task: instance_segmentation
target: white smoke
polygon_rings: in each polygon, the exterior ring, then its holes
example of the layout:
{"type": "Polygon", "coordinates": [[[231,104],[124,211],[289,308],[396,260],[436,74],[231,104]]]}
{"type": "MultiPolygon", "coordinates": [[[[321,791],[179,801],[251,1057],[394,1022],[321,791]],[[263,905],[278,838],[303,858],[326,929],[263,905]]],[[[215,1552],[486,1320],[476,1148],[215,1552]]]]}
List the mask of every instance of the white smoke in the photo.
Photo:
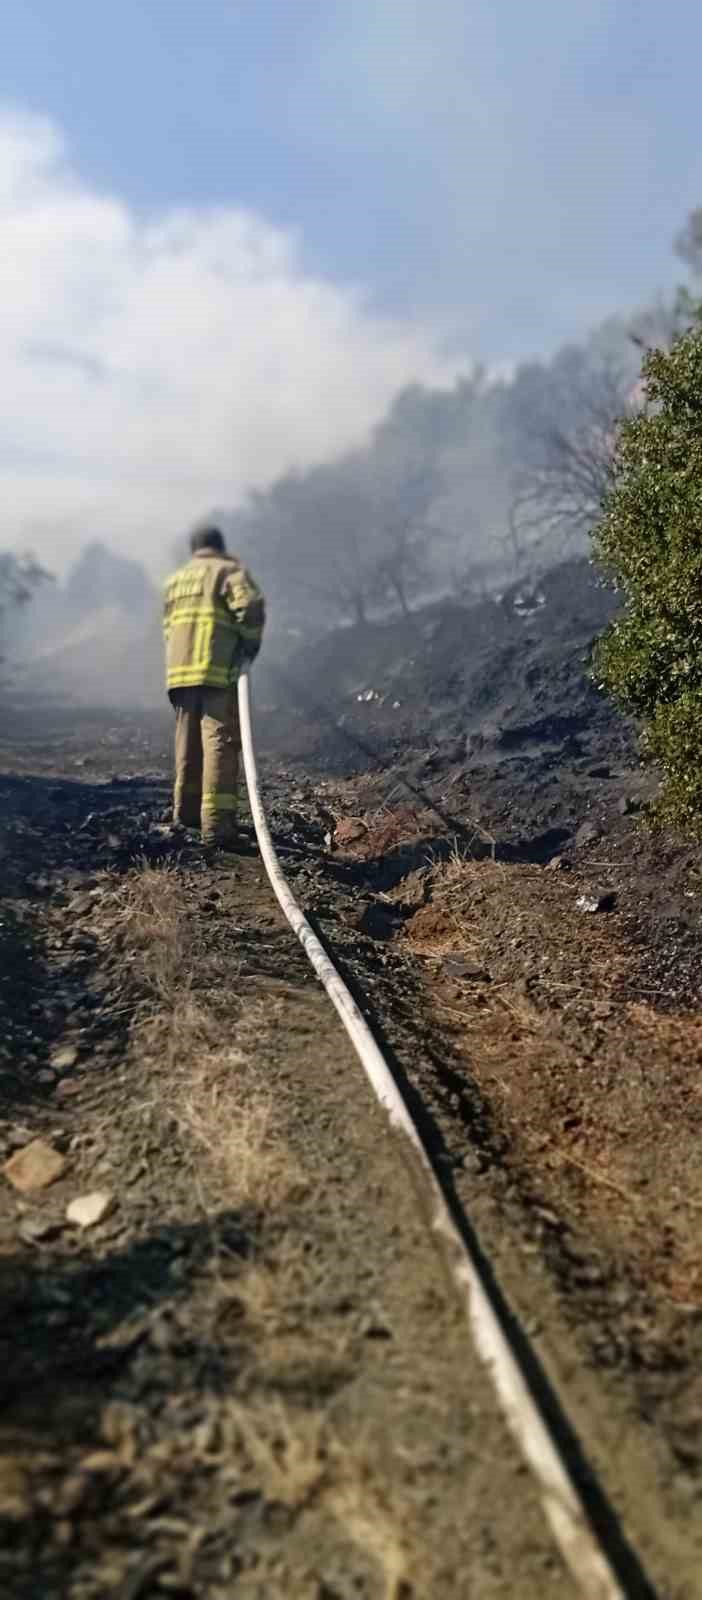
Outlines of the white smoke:
{"type": "Polygon", "coordinates": [[[330,456],[358,440],[401,385],[414,377],[436,382],[446,377],[429,332],[375,314],[357,288],[334,285],[305,271],[296,237],[235,206],[184,210],[142,218],[118,197],[96,192],[73,171],[58,130],[45,121],[9,113],[0,118],[0,350],[4,380],[0,392],[0,468],[6,546],[31,547],[49,565],[60,570],[87,539],[100,537],[157,565],[162,551],[191,519],[214,505],[234,504],[248,484],[263,484],[289,466],[330,456]]]}

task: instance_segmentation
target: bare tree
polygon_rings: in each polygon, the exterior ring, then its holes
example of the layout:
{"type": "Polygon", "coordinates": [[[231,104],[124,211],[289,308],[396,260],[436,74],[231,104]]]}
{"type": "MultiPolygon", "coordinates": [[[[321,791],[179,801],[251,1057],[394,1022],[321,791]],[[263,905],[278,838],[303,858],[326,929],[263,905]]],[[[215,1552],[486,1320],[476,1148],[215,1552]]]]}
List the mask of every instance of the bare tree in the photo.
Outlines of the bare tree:
{"type": "Polygon", "coordinates": [[[362,529],[356,527],[347,531],[343,544],[337,545],[331,542],[321,561],[309,568],[304,577],[298,580],[298,584],[342,617],[351,617],[357,626],[364,626],[368,621],[369,609],[377,598],[375,579],[375,562],[368,552],[362,529]]]}
{"type": "Polygon", "coordinates": [[[677,255],[685,264],[694,277],[702,277],[702,208],[695,208],[688,216],[685,224],[675,241],[675,250],[677,255]]]}
{"type": "Polygon", "coordinates": [[[377,553],[375,580],[379,593],[397,601],[404,616],[410,617],[410,599],[426,585],[433,566],[437,544],[447,541],[449,535],[429,521],[431,510],[438,496],[439,478],[435,462],[428,452],[386,450],[386,440],[381,440],[372,465],[372,481],[373,520],[376,529],[377,553]]]}
{"type": "MultiPolygon", "coordinates": [[[[11,552],[0,552],[0,626],[2,630],[4,643],[6,634],[16,639],[16,629],[11,626],[17,615],[18,611],[27,605],[38,585],[49,578],[50,574],[29,554],[18,555],[11,552]]],[[[5,659],[4,648],[0,656],[0,662],[5,659]]]]}
{"type": "Polygon", "coordinates": [[[8,551],[0,552],[0,616],[10,607],[24,604],[30,599],[33,592],[39,582],[50,576],[31,555],[18,555],[8,551]]]}
{"type": "Polygon", "coordinates": [[[688,289],[681,287],[671,301],[661,299],[635,316],[630,325],[629,336],[634,346],[645,353],[653,349],[670,350],[677,339],[689,329],[694,319],[695,302],[688,289]]]}
{"type": "Polygon", "coordinates": [[[283,577],[289,592],[308,596],[323,613],[352,618],[358,624],[366,624],[370,608],[378,599],[378,547],[373,518],[373,507],[362,457],[349,455],[334,463],[310,469],[303,477],[287,483],[286,518],[277,548],[276,565],[279,578],[283,577]]]}
{"type": "Polygon", "coordinates": [[[513,476],[513,493],[507,540],[517,572],[544,550],[559,554],[588,535],[599,515],[611,480],[614,440],[619,419],[637,404],[637,391],[630,366],[612,354],[592,361],[582,349],[567,352],[550,368],[546,384],[523,384],[522,402],[522,456],[513,476]]]}
{"type": "Polygon", "coordinates": [[[674,241],[675,253],[685,264],[693,280],[697,280],[697,294],[687,285],[680,286],[672,299],[659,298],[653,305],[638,313],[633,320],[630,331],[632,340],[644,352],[656,349],[670,351],[676,341],[691,329],[699,314],[699,282],[702,277],[702,208],[697,208],[690,213],[683,228],[674,241]]]}

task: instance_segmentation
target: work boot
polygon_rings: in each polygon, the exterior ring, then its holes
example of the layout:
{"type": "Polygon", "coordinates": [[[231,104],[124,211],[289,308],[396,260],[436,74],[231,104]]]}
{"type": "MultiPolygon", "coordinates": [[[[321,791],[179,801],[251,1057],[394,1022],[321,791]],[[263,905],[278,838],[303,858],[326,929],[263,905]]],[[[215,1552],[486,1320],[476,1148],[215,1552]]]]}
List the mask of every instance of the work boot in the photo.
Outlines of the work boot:
{"type": "Polygon", "coordinates": [[[203,839],[203,846],[205,857],[208,862],[219,862],[226,865],[229,858],[234,862],[236,858],[258,853],[254,837],[245,833],[243,829],[238,828],[211,839],[203,839]]]}

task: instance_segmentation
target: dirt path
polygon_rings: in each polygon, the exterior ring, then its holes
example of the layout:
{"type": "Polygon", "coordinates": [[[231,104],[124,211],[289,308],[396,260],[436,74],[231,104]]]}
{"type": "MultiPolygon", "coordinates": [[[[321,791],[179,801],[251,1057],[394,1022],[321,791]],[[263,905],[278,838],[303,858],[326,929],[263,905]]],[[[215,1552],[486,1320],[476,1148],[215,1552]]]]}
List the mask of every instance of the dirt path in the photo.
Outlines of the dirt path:
{"type": "Polygon", "coordinates": [[[463,858],[421,835],[425,819],[401,810],[363,816],[353,783],[337,790],[328,782],[322,791],[301,784],[296,794],[298,856],[290,854],[290,871],[349,975],[372,1000],[374,1015],[429,1115],[436,1152],[568,1407],[585,1447],[648,1569],[664,1594],[702,1595],[701,1421],[702,1307],[700,1303],[700,1013],[656,1008],[655,952],[631,941],[627,907],[600,915],[581,912],[576,902],[593,884],[593,868],[549,868],[463,858]],[[307,807],[309,843],[320,818],[341,817],[336,851],[305,857],[303,815],[307,807]]]}
{"type": "MultiPolygon", "coordinates": [[[[336,1020],[277,910],[255,855],[214,873],[192,852],[177,860],[163,832],[163,734],[120,722],[102,738],[76,726],[65,761],[55,740],[4,748],[18,776],[0,777],[2,881],[0,913],[0,1162],[41,1135],[67,1164],[50,1187],[23,1196],[4,1178],[0,1194],[0,1274],[5,1302],[0,1487],[2,1592],[25,1600],[312,1596],[316,1600],[569,1596],[572,1592],[421,1227],[411,1182],[336,1020]],[[110,1196],[105,1219],[83,1231],[65,1221],[69,1200],[98,1191],[110,1196]]],[[[680,1002],[622,895],[612,914],[583,915],[575,901],[597,881],[597,860],[554,871],[532,864],[463,859],[404,805],[364,818],[356,786],[296,780],[274,769],[266,797],[290,878],[409,1082],[439,1165],[482,1239],[662,1600],[702,1597],[702,1318],[699,1270],[699,1019],[691,979],[680,1002]],[[324,840],[340,816],[349,826],[331,854],[324,840]]]]}
{"type": "Polygon", "coordinates": [[[40,1137],[65,1163],[49,1187],[22,1194],[5,1177],[0,1194],[0,1275],[4,1302],[0,1452],[1,1585],[12,1600],[149,1600],[158,1596],[402,1600],[458,1595],[556,1599],[574,1592],[551,1545],[530,1481],[518,1464],[418,1216],[411,1183],[333,1014],[275,908],[255,857],[219,873],[187,859],[173,866],[154,823],[164,799],[157,785],[105,786],[29,779],[1,783],[5,818],[3,1040],[0,1140],[4,1160],[40,1137]],[[84,1230],[66,1221],[66,1206],[78,1196],[103,1195],[105,1216],[84,1230]]]}

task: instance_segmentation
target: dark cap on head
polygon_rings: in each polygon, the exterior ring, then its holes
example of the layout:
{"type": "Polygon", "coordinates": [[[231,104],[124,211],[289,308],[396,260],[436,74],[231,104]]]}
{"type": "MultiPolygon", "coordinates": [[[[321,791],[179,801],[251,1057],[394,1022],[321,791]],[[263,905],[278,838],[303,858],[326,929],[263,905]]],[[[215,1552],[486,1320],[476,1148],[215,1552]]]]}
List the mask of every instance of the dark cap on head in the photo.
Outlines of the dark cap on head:
{"type": "Polygon", "coordinates": [[[192,554],[204,550],[210,550],[220,553],[224,553],[226,548],[224,537],[220,529],[211,524],[204,524],[194,529],[190,536],[190,547],[192,554]]]}

